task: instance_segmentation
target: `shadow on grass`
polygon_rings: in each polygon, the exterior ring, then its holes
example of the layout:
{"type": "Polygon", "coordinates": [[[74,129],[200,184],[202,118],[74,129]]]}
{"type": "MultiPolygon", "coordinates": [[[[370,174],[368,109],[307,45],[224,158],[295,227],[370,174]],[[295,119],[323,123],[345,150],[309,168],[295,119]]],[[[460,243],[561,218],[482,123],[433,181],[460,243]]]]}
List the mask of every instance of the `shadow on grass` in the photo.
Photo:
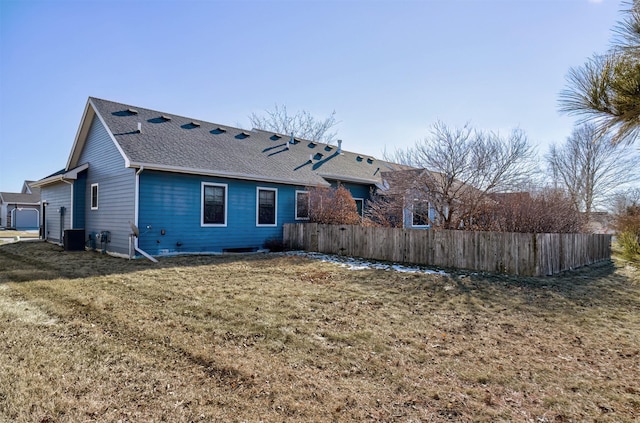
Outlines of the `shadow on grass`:
{"type": "Polygon", "coordinates": [[[548,311],[566,315],[580,313],[592,308],[626,308],[631,310],[640,308],[640,302],[637,295],[640,286],[634,279],[620,271],[613,261],[603,261],[555,276],[543,277],[522,277],[484,273],[467,276],[459,273],[451,275],[451,280],[455,285],[455,292],[466,299],[465,303],[472,305],[480,303],[491,304],[497,307],[503,306],[503,310],[535,313],[548,311]]]}
{"type": "MultiPolygon", "coordinates": [[[[623,306],[632,309],[640,308],[636,293],[639,285],[622,272],[610,261],[598,263],[552,277],[521,277],[447,269],[447,275],[423,275],[391,274],[383,270],[366,270],[353,280],[367,289],[400,292],[409,299],[425,294],[446,300],[456,297],[455,303],[472,309],[481,303],[508,310],[516,309],[533,312],[563,307],[568,314],[587,307],[623,306]],[[372,278],[375,272],[383,272],[372,278]]],[[[161,258],[158,264],[144,259],[127,260],[95,252],[65,252],[60,246],[43,242],[18,242],[0,246],[0,282],[26,282],[36,280],[75,279],[137,272],[150,269],[154,270],[181,267],[193,267],[243,261],[269,260],[274,256],[266,254],[210,255],[195,255],[161,258]]]]}
{"type": "Polygon", "coordinates": [[[132,273],[150,269],[156,270],[160,269],[182,267],[194,267],[219,263],[226,263],[241,260],[258,260],[269,257],[263,254],[215,255],[195,255],[161,258],[157,264],[142,258],[129,260],[91,251],[69,252],[57,245],[39,241],[30,241],[5,244],[0,244],[0,283],[7,282],[26,282],[36,280],[72,279],[132,273]]]}

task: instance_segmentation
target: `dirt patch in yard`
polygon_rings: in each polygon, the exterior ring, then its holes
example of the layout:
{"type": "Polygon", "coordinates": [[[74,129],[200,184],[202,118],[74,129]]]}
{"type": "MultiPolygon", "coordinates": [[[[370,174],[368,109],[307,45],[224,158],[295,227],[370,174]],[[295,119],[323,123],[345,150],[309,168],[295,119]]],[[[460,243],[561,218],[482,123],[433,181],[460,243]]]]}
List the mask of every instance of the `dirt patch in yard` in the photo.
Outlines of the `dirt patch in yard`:
{"type": "Polygon", "coordinates": [[[276,255],[200,256],[166,258],[156,265],[145,260],[124,260],[90,252],[71,253],[51,244],[20,242],[0,246],[0,420],[23,422],[128,421],[523,421],[539,422],[588,421],[632,422],[640,419],[640,281],[637,268],[627,264],[604,263],[552,278],[524,278],[450,271],[445,274],[416,274],[382,270],[353,270],[296,256],[276,255]]]}

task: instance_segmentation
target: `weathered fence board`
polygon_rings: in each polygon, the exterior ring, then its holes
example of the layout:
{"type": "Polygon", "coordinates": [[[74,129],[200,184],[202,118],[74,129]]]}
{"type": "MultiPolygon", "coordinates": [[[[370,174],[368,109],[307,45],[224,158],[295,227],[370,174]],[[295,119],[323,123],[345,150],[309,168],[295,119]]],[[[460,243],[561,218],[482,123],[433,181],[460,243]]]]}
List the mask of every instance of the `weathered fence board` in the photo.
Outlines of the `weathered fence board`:
{"type": "Polygon", "coordinates": [[[533,234],[486,232],[381,228],[344,225],[324,225],[307,223],[303,224],[285,224],[283,234],[285,246],[289,249],[298,249],[389,261],[531,276],[550,275],[611,258],[611,236],[598,234],[533,234]]]}

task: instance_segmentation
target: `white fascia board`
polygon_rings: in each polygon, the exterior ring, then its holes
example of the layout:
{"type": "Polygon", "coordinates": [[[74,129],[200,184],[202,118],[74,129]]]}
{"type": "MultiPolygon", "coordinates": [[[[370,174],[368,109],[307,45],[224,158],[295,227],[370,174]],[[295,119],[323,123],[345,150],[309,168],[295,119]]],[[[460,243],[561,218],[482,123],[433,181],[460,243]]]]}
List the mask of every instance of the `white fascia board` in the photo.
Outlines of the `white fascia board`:
{"type": "Polygon", "coordinates": [[[206,169],[189,168],[176,166],[151,164],[147,163],[133,162],[127,166],[133,168],[144,168],[144,170],[150,170],[170,172],[215,177],[244,180],[274,183],[301,186],[331,186],[328,182],[307,182],[282,178],[271,178],[260,175],[247,174],[206,169]]]}
{"type": "Polygon", "coordinates": [[[74,141],[65,169],[66,170],[71,169],[75,161],[79,159],[79,154],[86,140],[86,136],[88,132],[91,118],[95,112],[89,98],[85,107],[74,141]],[[78,156],[76,158],[76,151],[78,156]]]}
{"type": "Polygon", "coordinates": [[[66,170],[68,170],[75,166],[80,157],[81,152],[86,142],[91,123],[93,117],[97,116],[99,120],[107,132],[110,138],[125,161],[125,167],[129,167],[129,163],[130,161],[113,135],[103,118],[98,111],[91,99],[89,98],[82,117],[67,164],[66,170]]]}
{"type": "Polygon", "coordinates": [[[62,174],[57,175],[32,183],[32,186],[36,187],[40,187],[67,180],[73,180],[77,179],[78,174],[84,170],[88,169],[89,165],[88,162],[62,174]]]}

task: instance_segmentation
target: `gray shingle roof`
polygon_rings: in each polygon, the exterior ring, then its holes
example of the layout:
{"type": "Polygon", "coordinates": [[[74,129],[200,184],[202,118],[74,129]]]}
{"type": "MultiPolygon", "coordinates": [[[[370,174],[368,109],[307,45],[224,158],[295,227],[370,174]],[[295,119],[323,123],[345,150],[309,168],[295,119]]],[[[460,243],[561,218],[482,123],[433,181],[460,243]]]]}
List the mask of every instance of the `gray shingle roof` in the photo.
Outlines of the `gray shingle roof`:
{"type": "Polygon", "coordinates": [[[11,192],[0,192],[0,198],[4,203],[9,204],[38,204],[40,200],[40,195],[38,194],[11,193],[11,192]]]}
{"type": "Polygon", "coordinates": [[[381,182],[381,172],[398,168],[398,166],[369,156],[346,151],[338,152],[338,147],[308,140],[298,140],[293,144],[289,143],[290,136],[259,130],[249,130],[238,128],[95,98],[89,98],[133,166],[141,165],[185,171],[225,175],[261,180],[286,182],[310,186],[326,184],[326,180],[359,181],[373,184],[381,182]],[[140,122],[141,132],[137,131],[140,122]]]}

